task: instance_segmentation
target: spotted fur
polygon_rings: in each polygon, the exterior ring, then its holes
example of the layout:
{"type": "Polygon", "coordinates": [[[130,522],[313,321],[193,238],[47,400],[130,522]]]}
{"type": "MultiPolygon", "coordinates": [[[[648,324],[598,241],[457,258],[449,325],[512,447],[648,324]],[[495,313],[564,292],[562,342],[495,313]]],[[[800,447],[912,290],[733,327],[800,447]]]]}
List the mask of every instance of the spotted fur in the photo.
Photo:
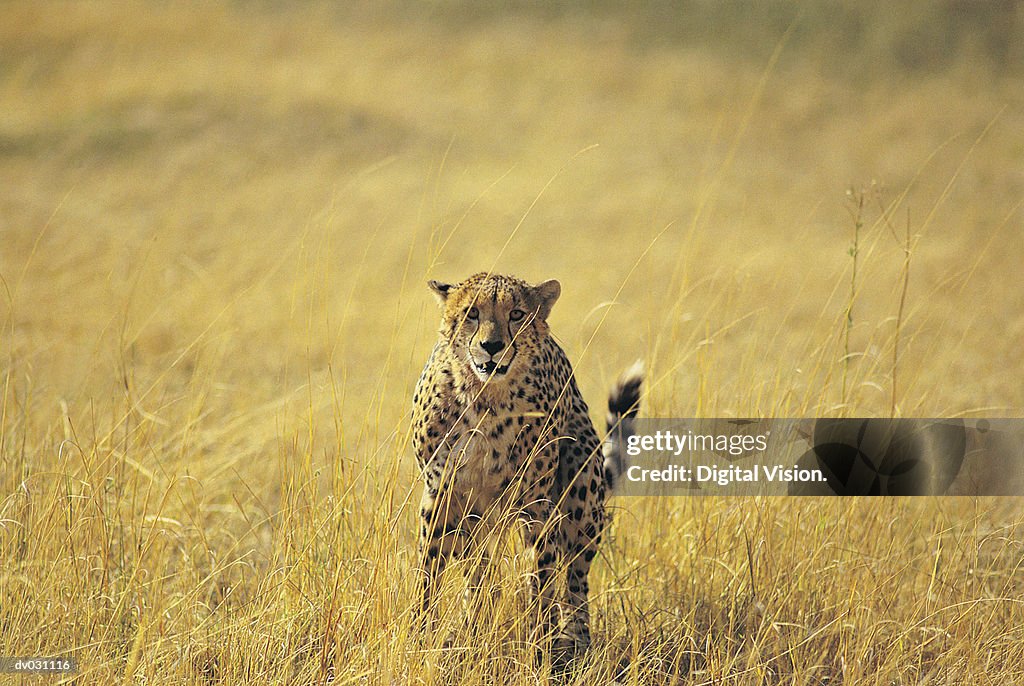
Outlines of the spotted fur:
{"type": "MultiPolygon", "coordinates": [[[[414,397],[413,429],[416,458],[425,485],[421,503],[420,562],[423,573],[422,608],[429,610],[439,575],[451,559],[472,557],[503,516],[511,515],[521,522],[525,542],[533,557],[532,591],[539,606],[541,640],[551,645],[554,664],[562,666],[589,646],[588,574],[606,523],[605,500],[621,462],[621,447],[631,433],[640,391],[640,369],[636,366],[621,379],[609,397],[609,436],[603,448],[564,352],[550,334],[547,318],[561,291],[557,280],[532,286],[514,277],[479,273],[458,284],[429,283],[443,309],[438,340],[418,382],[414,397]],[[565,592],[556,593],[555,574],[565,572],[565,592]]],[[[468,588],[477,588],[481,578],[474,572],[468,588]]]]}

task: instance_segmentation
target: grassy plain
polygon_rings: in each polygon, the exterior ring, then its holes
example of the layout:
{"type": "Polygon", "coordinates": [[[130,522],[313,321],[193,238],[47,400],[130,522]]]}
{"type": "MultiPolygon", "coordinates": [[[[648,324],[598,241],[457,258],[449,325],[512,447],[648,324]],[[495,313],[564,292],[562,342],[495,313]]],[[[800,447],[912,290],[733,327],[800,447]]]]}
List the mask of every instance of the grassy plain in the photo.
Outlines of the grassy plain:
{"type": "MultiPolygon", "coordinates": [[[[746,33],[701,40],[686,15],[621,11],[598,3],[591,13],[428,4],[134,3],[11,1],[0,13],[0,655],[74,654],[83,666],[74,683],[536,683],[530,648],[516,641],[514,574],[497,574],[503,600],[476,633],[464,630],[455,611],[441,621],[456,634],[453,648],[418,641],[412,618],[416,482],[407,438],[411,390],[434,337],[437,310],[423,282],[490,269],[564,284],[551,323],[595,409],[618,370],[644,356],[651,372],[643,411],[650,416],[1020,416],[1024,410],[1021,203],[1024,198],[1024,89],[1010,52],[995,66],[967,46],[939,56],[869,41],[853,44],[814,41],[817,14],[746,33]],[[861,198],[855,274],[851,247],[861,198]]],[[[574,683],[791,684],[1024,683],[1024,513],[1011,500],[617,499],[615,525],[594,573],[595,648],[574,683]]]]}

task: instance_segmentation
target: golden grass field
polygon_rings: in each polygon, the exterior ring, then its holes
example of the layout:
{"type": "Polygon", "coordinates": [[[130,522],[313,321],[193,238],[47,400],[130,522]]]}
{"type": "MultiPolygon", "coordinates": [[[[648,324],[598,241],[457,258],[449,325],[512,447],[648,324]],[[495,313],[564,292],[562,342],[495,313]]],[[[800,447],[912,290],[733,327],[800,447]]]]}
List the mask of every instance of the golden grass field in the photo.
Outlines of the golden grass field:
{"type": "MultiPolygon", "coordinates": [[[[784,23],[741,51],[675,36],[659,40],[657,15],[637,25],[629,12],[596,4],[593,13],[480,10],[463,19],[456,5],[228,3],[9,2],[0,8],[0,655],[75,655],[81,684],[532,684],[543,681],[517,623],[516,545],[493,577],[504,593],[476,630],[463,628],[454,573],[438,637],[420,637],[413,616],[417,482],[408,440],[411,391],[434,338],[438,312],[424,282],[489,270],[562,281],[563,293],[550,321],[597,416],[618,370],[642,356],[650,369],[642,413],[648,416],[1022,416],[1024,93],[1019,69],[994,67],[966,48],[936,68],[890,65],[866,48],[845,60],[784,23]]],[[[617,499],[615,522],[592,575],[595,645],[570,682],[581,684],[1024,684],[1024,511],[1013,499],[617,499]]],[[[13,683],[57,683],[60,678],[4,676],[13,683]]]]}

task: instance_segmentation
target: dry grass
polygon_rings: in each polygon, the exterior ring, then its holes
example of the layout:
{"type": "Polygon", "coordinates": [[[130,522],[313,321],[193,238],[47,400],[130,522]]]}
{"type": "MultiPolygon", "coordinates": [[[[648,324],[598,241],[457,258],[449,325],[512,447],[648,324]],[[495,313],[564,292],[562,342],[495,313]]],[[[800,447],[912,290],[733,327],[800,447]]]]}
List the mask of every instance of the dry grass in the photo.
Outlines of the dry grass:
{"type": "MultiPolygon", "coordinates": [[[[530,647],[517,640],[514,556],[496,574],[505,591],[477,633],[461,628],[458,612],[441,619],[455,634],[454,648],[418,640],[411,617],[415,481],[407,443],[410,392],[432,340],[437,313],[423,282],[488,268],[564,283],[552,321],[594,406],[618,370],[642,354],[652,370],[645,412],[657,416],[888,415],[896,317],[900,322],[896,408],[904,416],[1018,415],[1024,410],[1021,203],[1024,192],[1024,90],[1014,72],[993,72],[964,56],[943,70],[845,78],[800,57],[800,41],[767,40],[782,55],[728,53],[685,42],[643,41],[622,16],[485,12],[464,23],[446,3],[407,14],[392,6],[201,5],[7,2],[0,15],[0,273],[4,306],[0,339],[0,654],[75,654],[83,664],[78,683],[535,683],[530,647]],[[852,301],[846,187],[868,188],[852,301]],[[908,283],[902,239],[908,211],[913,239],[908,283]]],[[[617,521],[594,575],[596,649],[576,679],[582,683],[787,684],[1024,683],[1024,519],[1016,501],[793,499],[616,500],[617,521]]]]}

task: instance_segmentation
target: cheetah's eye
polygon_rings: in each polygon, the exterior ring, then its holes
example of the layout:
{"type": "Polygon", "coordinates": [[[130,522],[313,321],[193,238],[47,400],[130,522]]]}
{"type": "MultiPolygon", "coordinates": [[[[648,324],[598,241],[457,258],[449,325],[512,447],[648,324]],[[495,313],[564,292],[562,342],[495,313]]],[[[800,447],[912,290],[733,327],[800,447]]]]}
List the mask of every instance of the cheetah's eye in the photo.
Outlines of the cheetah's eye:
{"type": "Polygon", "coordinates": [[[477,320],[479,316],[479,310],[475,307],[471,307],[467,312],[467,318],[471,320],[477,320]]]}
{"type": "Polygon", "coordinates": [[[509,318],[511,322],[515,322],[521,320],[525,316],[525,312],[519,309],[513,309],[510,313],[509,318]]]}

